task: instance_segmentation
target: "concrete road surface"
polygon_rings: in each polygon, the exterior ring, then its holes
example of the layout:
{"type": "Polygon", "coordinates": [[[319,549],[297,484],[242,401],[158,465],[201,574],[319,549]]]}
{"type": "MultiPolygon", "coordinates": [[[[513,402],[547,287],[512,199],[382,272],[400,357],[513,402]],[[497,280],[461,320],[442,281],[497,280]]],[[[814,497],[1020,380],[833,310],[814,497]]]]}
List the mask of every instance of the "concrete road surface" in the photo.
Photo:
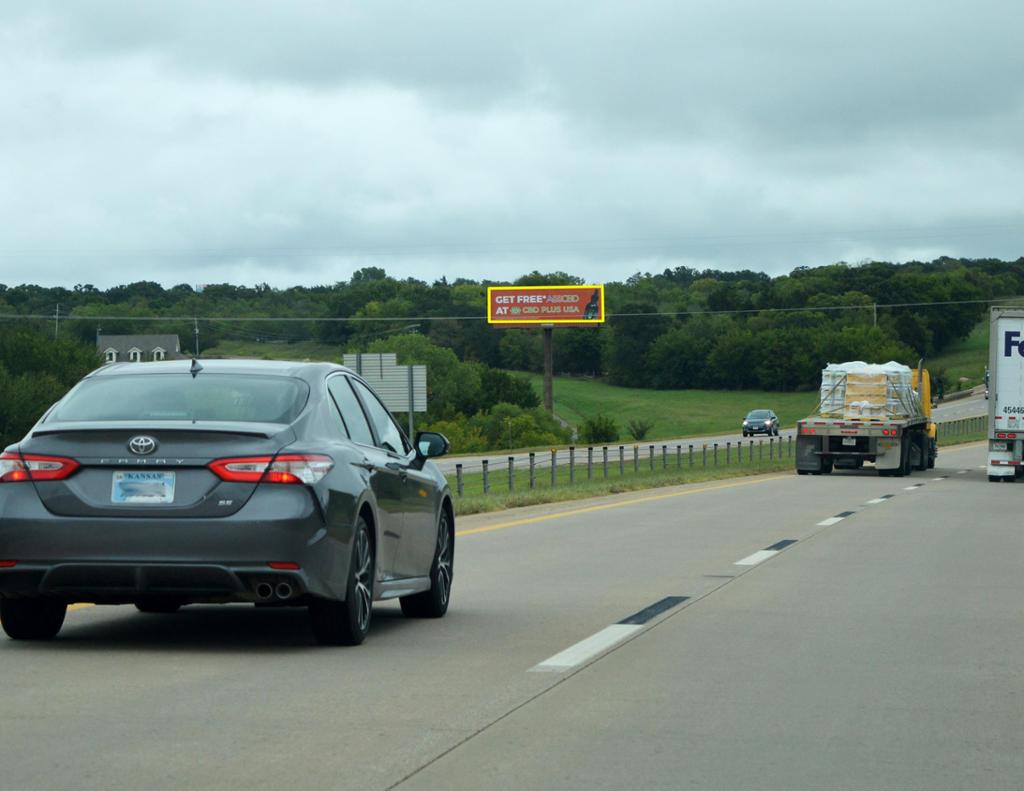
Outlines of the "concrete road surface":
{"type": "Polygon", "coordinates": [[[900,479],[879,478],[868,470],[802,478],[791,474],[702,484],[462,519],[458,525],[456,584],[451,612],[443,621],[405,620],[393,604],[377,606],[369,640],[354,650],[313,646],[303,611],[193,606],[175,615],[144,615],[126,607],[85,607],[72,612],[60,637],[48,645],[0,641],[4,712],[0,722],[0,770],[4,789],[194,788],[443,789],[713,788],[1002,789],[1020,787],[1024,772],[1024,539],[1019,516],[1024,486],[987,484],[981,446],[943,449],[937,469],[900,479]]]}
{"type": "MultiPolygon", "coordinates": [[[[624,446],[627,464],[632,463],[633,444],[639,445],[638,455],[642,460],[650,456],[650,446],[655,445],[655,455],[662,454],[662,445],[667,445],[673,454],[676,445],[683,445],[684,451],[691,444],[698,448],[705,444],[711,447],[715,442],[724,449],[728,441],[734,448],[738,443],[769,442],[765,435],[743,438],[739,428],[736,432],[718,435],[641,441],[637,442],[623,438],[609,446],[610,458],[613,464],[617,464],[619,444],[624,446]]],[[[491,470],[503,469],[510,454],[521,468],[528,464],[528,452],[492,451],[484,454],[466,455],[455,455],[438,459],[436,463],[447,476],[455,475],[457,464],[462,464],[464,472],[480,471],[482,459],[490,460],[491,470]]],[[[967,398],[941,403],[935,409],[933,415],[937,422],[956,420],[988,414],[988,403],[983,396],[983,389],[979,389],[977,394],[967,398]]],[[[536,452],[536,463],[538,467],[550,467],[550,452],[542,450],[536,452]]],[[[566,448],[557,450],[557,464],[569,464],[570,451],[566,448]]],[[[586,464],[586,447],[582,446],[576,449],[576,464],[586,464]]],[[[781,430],[781,440],[788,442],[795,434],[791,428],[781,430]]],[[[601,463],[599,447],[595,452],[594,464],[601,463]]],[[[737,421],[737,427],[744,416],[739,415],[737,421]]]]}

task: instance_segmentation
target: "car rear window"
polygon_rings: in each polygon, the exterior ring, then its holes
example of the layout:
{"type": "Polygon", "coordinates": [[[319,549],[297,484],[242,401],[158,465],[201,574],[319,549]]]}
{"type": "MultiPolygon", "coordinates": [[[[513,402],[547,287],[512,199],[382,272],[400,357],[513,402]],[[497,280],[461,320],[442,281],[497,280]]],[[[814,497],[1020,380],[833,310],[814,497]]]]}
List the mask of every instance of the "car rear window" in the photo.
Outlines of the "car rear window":
{"type": "Polygon", "coordinates": [[[747,417],[749,419],[763,419],[769,417],[769,411],[765,410],[756,410],[749,413],[747,417]]]}
{"type": "Polygon", "coordinates": [[[202,373],[196,377],[184,373],[177,374],[104,376],[85,380],[68,395],[47,418],[47,422],[56,421],[83,422],[121,420],[146,420],[233,421],[275,423],[291,423],[306,404],[309,388],[303,380],[279,376],[202,373]]]}

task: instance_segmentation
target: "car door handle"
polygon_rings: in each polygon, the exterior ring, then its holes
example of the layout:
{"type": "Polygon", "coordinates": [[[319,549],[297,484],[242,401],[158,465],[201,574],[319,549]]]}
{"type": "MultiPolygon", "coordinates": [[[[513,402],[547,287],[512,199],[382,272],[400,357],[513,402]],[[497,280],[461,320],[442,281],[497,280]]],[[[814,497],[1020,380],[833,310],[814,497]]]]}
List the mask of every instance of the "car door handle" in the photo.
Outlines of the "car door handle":
{"type": "Polygon", "coordinates": [[[373,471],[377,469],[376,465],[375,465],[364,457],[361,461],[357,462],[353,462],[353,466],[368,470],[369,471],[373,471]]]}
{"type": "Polygon", "coordinates": [[[400,477],[404,479],[407,477],[407,471],[404,466],[399,463],[395,462],[388,462],[385,466],[391,471],[399,473],[400,477]]]}

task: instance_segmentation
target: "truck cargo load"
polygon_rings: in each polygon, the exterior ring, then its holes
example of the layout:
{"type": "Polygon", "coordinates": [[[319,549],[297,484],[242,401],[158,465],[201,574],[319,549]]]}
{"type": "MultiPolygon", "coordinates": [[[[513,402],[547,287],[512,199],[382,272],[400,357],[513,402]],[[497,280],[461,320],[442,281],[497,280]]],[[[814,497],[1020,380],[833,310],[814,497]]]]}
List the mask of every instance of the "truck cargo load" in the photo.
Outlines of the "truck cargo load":
{"type": "Polygon", "coordinates": [[[917,392],[913,388],[913,370],[907,366],[891,361],[884,364],[869,364],[859,361],[830,364],[822,371],[821,396],[818,414],[832,418],[857,419],[875,419],[919,417],[923,415],[922,404],[917,392]]]}

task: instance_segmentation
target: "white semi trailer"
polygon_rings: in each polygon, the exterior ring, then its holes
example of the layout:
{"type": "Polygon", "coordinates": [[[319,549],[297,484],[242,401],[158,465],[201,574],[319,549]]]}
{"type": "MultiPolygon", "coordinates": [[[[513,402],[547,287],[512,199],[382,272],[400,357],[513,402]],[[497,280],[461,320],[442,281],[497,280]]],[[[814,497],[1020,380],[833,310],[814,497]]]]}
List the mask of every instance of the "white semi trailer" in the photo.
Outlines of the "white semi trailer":
{"type": "Polygon", "coordinates": [[[988,480],[992,482],[1012,481],[1024,473],[1022,465],[1024,450],[1024,307],[993,307],[990,312],[988,458],[988,480]]]}

